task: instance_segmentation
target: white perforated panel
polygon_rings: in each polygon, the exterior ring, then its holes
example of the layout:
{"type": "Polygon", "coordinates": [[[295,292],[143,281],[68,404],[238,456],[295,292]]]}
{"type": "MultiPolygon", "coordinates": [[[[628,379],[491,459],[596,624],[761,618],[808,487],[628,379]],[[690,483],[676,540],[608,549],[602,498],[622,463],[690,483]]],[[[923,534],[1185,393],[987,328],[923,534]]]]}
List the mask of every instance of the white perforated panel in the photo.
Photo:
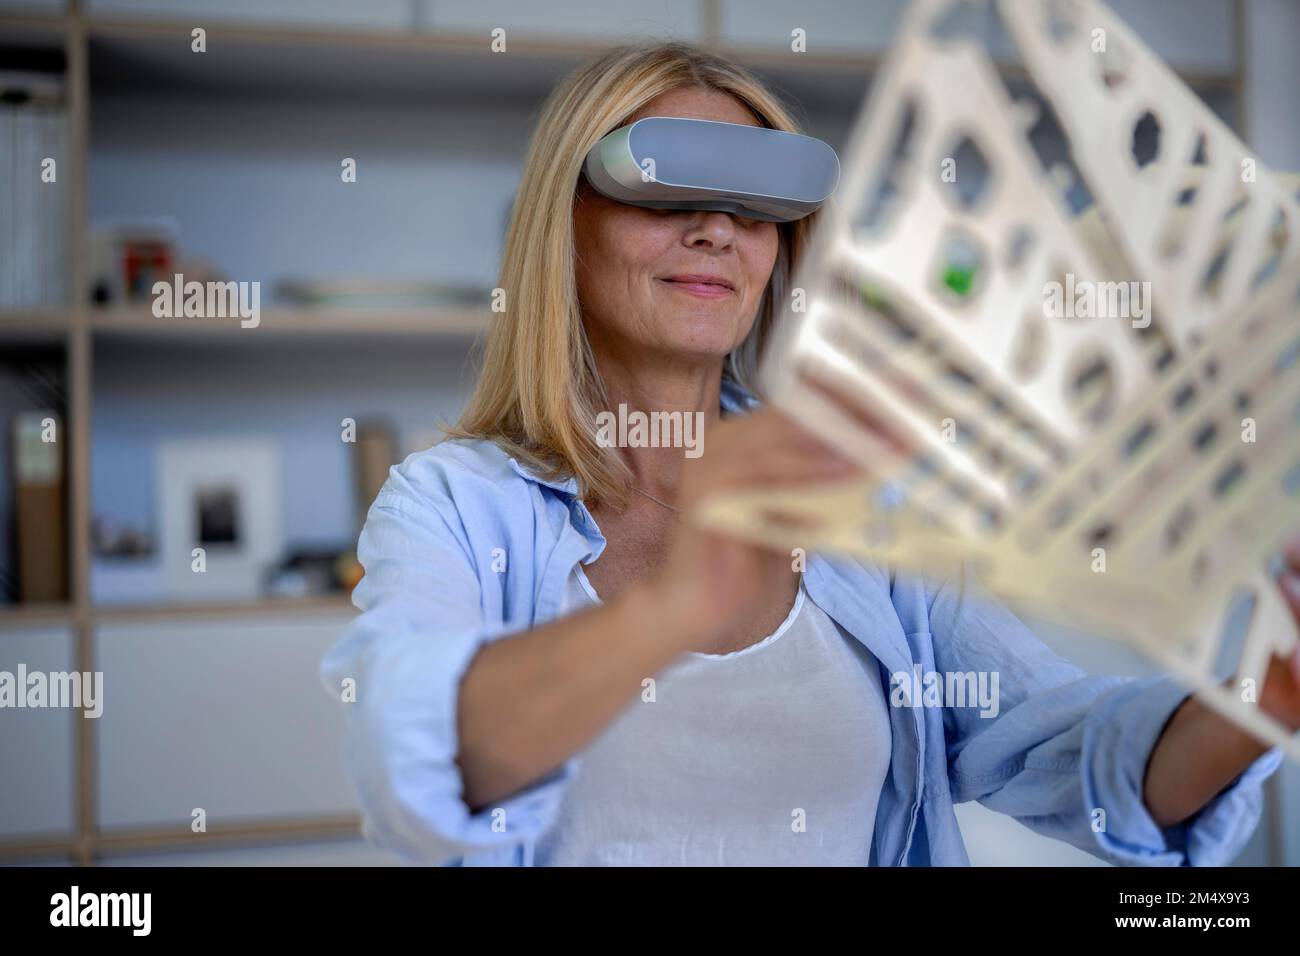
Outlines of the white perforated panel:
{"type": "Polygon", "coordinates": [[[1254,706],[1270,656],[1295,649],[1295,627],[1268,567],[1287,533],[1300,527],[1300,224],[1294,185],[1274,176],[1105,6],[1092,0],[1003,0],[996,6],[1030,71],[1029,89],[1013,95],[975,33],[961,29],[972,0],[915,0],[849,145],[834,208],[827,207],[795,285],[805,291],[806,311],[788,311],[763,373],[769,398],[864,464],[872,477],[830,491],[747,494],[706,502],[697,516],[708,524],[779,546],[847,551],[933,574],[974,574],[987,589],[1135,645],[1188,680],[1211,705],[1300,760],[1300,741],[1254,706]],[[1253,604],[1245,647],[1230,654],[1234,683],[1217,670],[1229,610],[1243,599],[1253,604]],[[1038,134],[1049,125],[1065,133],[1069,156],[1048,156],[1038,134]],[[879,426],[901,439],[907,455],[880,439],[879,426]],[[904,492],[902,504],[884,508],[885,491],[904,492]]]}

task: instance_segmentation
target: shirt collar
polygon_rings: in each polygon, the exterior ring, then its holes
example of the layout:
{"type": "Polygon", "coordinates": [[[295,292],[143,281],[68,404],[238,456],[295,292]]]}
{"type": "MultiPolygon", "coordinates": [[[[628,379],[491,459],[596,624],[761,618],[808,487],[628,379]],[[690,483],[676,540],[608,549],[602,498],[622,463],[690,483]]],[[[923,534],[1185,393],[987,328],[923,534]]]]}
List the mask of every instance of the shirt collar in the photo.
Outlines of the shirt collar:
{"type": "Polygon", "coordinates": [[[558,492],[572,496],[576,496],[578,488],[576,478],[571,476],[564,479],[547,479],[528,466],[511,457],[508,462],[514,471],[526,479],[550,488],[558,492]]]}
{"type": "Polygon", "coordinates": [[[736,381],[724,376],[720,388],[720,404],[724,410],[733,413],[745,413],[756,408],[761,404],[757,398],[736,381]]]}

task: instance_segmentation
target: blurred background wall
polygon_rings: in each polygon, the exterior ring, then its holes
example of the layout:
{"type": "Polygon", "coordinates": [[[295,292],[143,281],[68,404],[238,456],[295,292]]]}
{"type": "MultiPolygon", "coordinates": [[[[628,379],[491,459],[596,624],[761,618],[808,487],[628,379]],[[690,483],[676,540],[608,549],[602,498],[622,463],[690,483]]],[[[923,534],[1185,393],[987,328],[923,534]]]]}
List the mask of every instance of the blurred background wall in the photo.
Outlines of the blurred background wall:
{"type": "MultiPolygon", "coordinates": [[[[902,7],[902,0],[464,0],[86,0],[0,0],[0,369],[0,529],[0,670],[103,670],[107,705],[98,721],[57,709],[0,712],[0,863],[386,863],[391,858],[358,839],[355,802],[340,765],[340,710],[319,689],[318,658],[348,624],[358,518],[385,466],[433,442],[440,420],[454,419],[471,383],[471,348],[486,323],[503,232],[537,107],[558,77],[611,42],[647,37],[697,40],[734,55],[770,81],[812,133],[841,149],[902,7]],[[261,283],[261,325],[242,329],[237,319],[160,319],[145,298],[152,280],[174,275],[261,283]],[[45,421],[58,429],[53,478],[24,457],[45,421]],[[57,158],[57,180],[35,189],[33,169],[46,156],[57,158]],[[194,574],[189,545],[201,540],[208,567],[194,574]],[[807,53],[791,53],[793,29],[806,30],[807,53]],[[193,28],[206,30],[206,52],[193,51],[193,28]],[[496,28],[505,30],[506,52],[489,47],[496,28]],[[355,183],[341,180],[344,160],[355,159],[355,183]]],[[[1299,171],[1300,0],[1113,0],[1113,5],[1272,166],[1299,171]]],[[[1060,865],[1096,862],[972,804],[958,811],[975,863],[1060,865]]],[[[1300,774],[1289,767],[1271,789],[1268,816],[1241,863],[1300,863],[1300,774]]],[[[1113,647],[1043,626],[1042,635],[1064,654],[1095,671],[1141,673],[1146,665],[1113,647]]],[[[1014,50],[992,19],[977,14],[969,28],[985,34],[1015,78],[1014,50]]]]}

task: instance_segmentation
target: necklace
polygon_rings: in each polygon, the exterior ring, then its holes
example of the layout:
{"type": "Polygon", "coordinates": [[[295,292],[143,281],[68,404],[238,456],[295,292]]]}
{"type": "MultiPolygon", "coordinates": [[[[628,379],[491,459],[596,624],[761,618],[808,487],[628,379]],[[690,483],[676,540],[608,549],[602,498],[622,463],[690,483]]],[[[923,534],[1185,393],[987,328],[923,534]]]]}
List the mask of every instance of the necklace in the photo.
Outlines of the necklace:
{"type": "Polygon", "coordinates": [[[679,514],[681,513],[681,509],[658,498],[646,492],[637,486],[633,486],[633,489],[645,497],[670,510],[679,514]]]}

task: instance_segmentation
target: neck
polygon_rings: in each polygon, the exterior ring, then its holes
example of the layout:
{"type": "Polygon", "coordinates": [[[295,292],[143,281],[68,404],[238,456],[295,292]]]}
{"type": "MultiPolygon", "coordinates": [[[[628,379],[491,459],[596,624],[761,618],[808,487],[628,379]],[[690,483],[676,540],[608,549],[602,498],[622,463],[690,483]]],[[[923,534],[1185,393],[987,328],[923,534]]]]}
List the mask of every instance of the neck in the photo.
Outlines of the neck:
{"type": "Polygon", "coordinates": [[[629,368],[614,360],[597,358],[597,364],[606,392],[606,418],[616,422],[635,422],[640,415],[648,423],[647,434],[673,439],[672,443],[661,442],[637,443],[632,426],[627,429],[628,441],[618,446],[618,452],[630,469],[639,488],[652,495],[672,501],[675,495],[683,464],[689,454],[694,456],[703,448],[703,434],[720,416],[719,410],[722,366],[720,361],[711,364],[648,368],[644,366],[629,368]]]}

